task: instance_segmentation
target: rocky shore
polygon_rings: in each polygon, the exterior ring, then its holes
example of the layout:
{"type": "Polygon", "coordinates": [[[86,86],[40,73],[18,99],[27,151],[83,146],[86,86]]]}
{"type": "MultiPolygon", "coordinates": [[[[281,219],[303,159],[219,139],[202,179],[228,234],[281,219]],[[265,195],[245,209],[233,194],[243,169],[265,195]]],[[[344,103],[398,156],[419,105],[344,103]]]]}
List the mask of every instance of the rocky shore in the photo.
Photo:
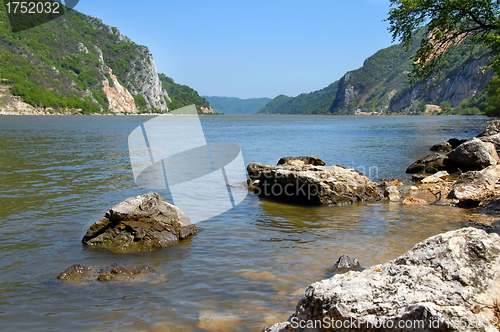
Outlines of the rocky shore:
{"type": "MultiPolygon", "coordinates": [[[[314,283],[307,289],[297,305],[296,310],[287,321],[265,328],[264,332],[387,331],[499,331],[500,322],[500,236],[494,232],[500,231],[500,169],[499,161],[500,133],[500,121],[494,120],[476,137],[464,140],[452,139],[446,142],[438,143],[431,148],[432,153],[420,159],[408,167],[407,173],[413,174],[414,185],[406,186],[399,180],[384,182],[379,185],[385,201],[407,205],[420,205],[424,204],[449,205],[470,209],[473,217],[469,222],[476,228],[465,228],[434,236],[416,245],[407,253],[392,261],[374,266],[362,271],[339,271],[331,278],[314,283]]],[[[292,158],[288,163],[297,164],[292,158]]],[[[260,168],[254,165],[248,169],[260,168]]],[[[341,257],[339,263],[347,258],[341,257]]]]}

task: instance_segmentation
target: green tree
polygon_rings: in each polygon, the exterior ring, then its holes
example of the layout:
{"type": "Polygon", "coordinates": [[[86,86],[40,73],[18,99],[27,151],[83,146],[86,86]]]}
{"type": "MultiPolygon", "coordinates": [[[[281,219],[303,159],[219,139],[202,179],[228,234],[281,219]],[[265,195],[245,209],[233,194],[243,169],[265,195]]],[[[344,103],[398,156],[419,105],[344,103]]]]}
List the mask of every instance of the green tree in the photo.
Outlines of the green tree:
{"type": "Polygon", "coordinates": [[[486,109],[485,113],[489,116],[493,116],[497,117],[500,116],[500,79],[498,75],[495,75],[490,83],[487,88],[488,93],[489,97],[489,105],[486,109]]]}
{"type": "Polygon", "coordinates": [[[440,104],[441,110],[444,113],[450,113],[452,110],[451,105],[450,103],[445,101],[440,104]]]}
{"type": "Polygon", "coordinates": [[[472,47],[482,45],[488,47],[492,52],[492,64],[495,69],[500,68],[500,1],[496,0],[391,0],[391,7],[388,19],[390,25],[389,29],[392,34],[394,40],[400,39],[407,50],[411,50],[416,36],[423,29],[426,34],[417,49],[413,57],[414,65],[411,78],[416,79],[428,78],[439,71],[442,65],[442,57],[445,51],[467,39],[470,41],[472,47]]]}

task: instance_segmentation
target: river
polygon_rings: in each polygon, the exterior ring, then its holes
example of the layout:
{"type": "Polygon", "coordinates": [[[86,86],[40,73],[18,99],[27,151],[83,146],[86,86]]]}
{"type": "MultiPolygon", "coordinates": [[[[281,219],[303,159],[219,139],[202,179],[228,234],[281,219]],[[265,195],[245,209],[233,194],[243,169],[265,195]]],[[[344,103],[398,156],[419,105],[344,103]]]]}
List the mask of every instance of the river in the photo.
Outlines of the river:
{"type": "MultiPolygon", "coordinates": [[[[403,207],[396,203],[362,203],[338,207],[299,207],[264,201],[250,194],[240,205],[225,213],[196,225],[202,229],[199,234],[173,247],[158,251],[125,255],[82,248],[81,239],[90,225],[103,216],[108,209],[129,197],[149,192],[135,185],[128,153],[127,139],[132,130],[152,117],[98,116],[0,116],[0,319],[2,331],[260,331],[264,326],[286,320],[293,311],[298,300],[309,284],[331,275],[330,268],[341,254],[347,254],[358,259],[365,267],[395,258],[429,236],[462,227],[467,219],[467,212],[457,208],[432,206],[403,207]],[[89,282],[75,285],[60,283],[56,278],[59,272],[76,263],[92,266],[110,265],[115,262],[146,265],[154,268],[160,276],[150,281],[127,283],[89,282]]],[[[306,116],[201,116],[207,141],[231,142],[240,145],[245,163],[256,162],[274,164],[283,156],[316,155],[329,164],[340,164],[360,170],[373,179],[390,178],[411,179],[404,171],[413,161],[429,153],[432,144],[454,137],[463,138],[475,136],[485,125],[485,118],[448,117],[306,116]]]]}

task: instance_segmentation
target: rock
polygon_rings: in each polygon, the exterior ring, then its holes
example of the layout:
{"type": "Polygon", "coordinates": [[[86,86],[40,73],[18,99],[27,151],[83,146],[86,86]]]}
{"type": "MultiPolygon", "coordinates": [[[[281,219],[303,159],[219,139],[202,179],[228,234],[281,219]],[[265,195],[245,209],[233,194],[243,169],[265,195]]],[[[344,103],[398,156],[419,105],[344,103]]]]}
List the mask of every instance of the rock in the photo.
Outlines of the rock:
{"type": "Polygon", "coordinates": [[[426,205],[427,203],[428,202],[424,200],[419,198],[411,197],[413,196],[408,196],[403,200],[401,204],[404,205],[411,206],[422,205],[426,205]]]}
{"type": "Polygon", "coordinates": [[[444,180],[449,174],[447,171],[439,171],[441,172],[436,173],[421,180],[422,183],[432,183],[443,182],[444,180]]]}
{"type": "Polygon", "coordinates": [[[419,182],[423,180],[425,178],[431,175],[424,173],[415,173],[417,174],[412,174],[412,181],[415,182],[419,182]]]}
{"type": "Polygon", "coordinates": [[[395,186],[390,186],[386,188],[384,192],[384,197],[388,199],[393,202],[399,201],[401,197],[398,188],[395,186]]]}
{"type": "Polygon", "coordinates": [[[91,226],[82,240],[83,244],[91,247],[125,251],[145,251],[162,248],[175,244],[180,240],[197,233],[197,228],[181,210],[170,204],[161,196],[157,193],[152,192],[140,196],[132,197],[117,205],[107,212],[105,216],[91,226]]]}
{"type": "Polygon", "coordinates": [[[500,120],[491,120],[486,127],[477,137],[481,137],[490,136],[500,133],[500,120]]]}
{"type": "Polygon", "coordinates": [[[432,174],[442,170],[447,170],[447,161],[448,157],[444,155],[436,153],[432,153],[418,160],[411,165],[407,168],[406,173],[410,174],[419,173],[428,173],[432,174]]]}
{"type": "Polygon", "coordinates": [[[391,181],[383,181],[380,185],[381,188],[386,189],[388,187],[393,186],[397,187],[401,184],[400,183],[398,179],[395,179],[391,181]]]}
{"type": "Polygon", "coordinates": [[[298,161],[302,162],[302,166],[306,165],[325,166],[325,162],[320,158],[315,156],[301,156],[297,157],[284,157],[279,160],[277,165],[287,165],[295,163],[298,161]]]}
{"type": "Polygon", "coordinates": [[[411,186],[410,191],[418,191],[419,189],[419,188],[415,186],[411,186]]]}
{"type": "Polygon", "coordinates": [[[494,145],[497,152],[497,155],[500,150],[500,134],[495,134],[493,135],[480,137],[479,139],[484,142],[488,142],[493,144],[494,145]]]}
{"type": "Polygon", "coordinates": [[[136,113],[137,109],[136,108],[135,101],[133,97],[127,89],[121,85],[116,77],[112,72],[112,69],[109,69],[109,75],[113,83],[111,87],[107,79],[102,82],[104,87],[104,92],[109,103],[109,109],[114,112],[119,113],[136,113]]]}
{"type": "MultiPolygon", "coordinates": [[[[263,330],[269,332],[330,331],[423,331],[485,331],[480,328],[467,329],[467,324],[458,320],[469,318],[468,322],[477,320],[494,322],[497,312],[497,304],[500,299],[498,288],[500,281],[500,237],[496,234],[488,234],[484,231],[473,228],[464,228],[434,236],[414,246],[410,251],[396,259],[383,264],[376,265],[361,272],[352,271],[344,274],[338,274],[329,279],[314,283],[308,288],[298,304],[295,313],[286,321],[263,330]],[[321,328],[307,327],[307,322],[319,322],[345,323],[341,329],[329,328],[325,325],[321,328]],[[404,325],[408,323],[417,325],[404,325]]],[[[497,331],[496,326],[490,331],[497,331]]]]}
{"type": "Polygon", "coordinates": [[[453,150],[453,149],[452,145],[448,142],[441,142],[434,145],[430,148],[431,151],[440,152],[449,152],[453,150]]]}
{"type": "Polygon", "coordinates": [[[447,155],[451,164],[464,171],[479,170],[492,165],[497,165],[499,158],[494,145],[488,142],[483,142],[476,138],[473,139],[462,144],[452,151],[447,155]]]}
{"type": "Polygon", "coordinates": [[[254,193],[260,196],[280,200],[289,203],[313,205],[345,204],[358,201],[375,200],[381,198],[376,183],[371,181],[356,170],[337,165],[321,166],[306,165],[301,167],[289,165],[274,166],[252,163],[247,166],[248,174],[254,182],[254,193]]]}
{"type": "Polygon", "coordinates": [[[115,264],[110,265],[103,268],[95,267],[86,267],[79,264],[76,264],[66,269],[57,276],[57,279],[67,282],[92,281],[126,281],[137,280],[145,276],[149,276],[156,273],[155,270],[145,265],[141,266],[135,266],[124,264],[115,263],[115,264]]]}
{"type": "Polygon", "coordinates": [[[462,144],[470,140],[471,139],[463,139],[451,138],[453,139],[449,139],[447,142],[451,145],[452,149],[455,149],[462,144]]]}
{"type": "Polygon", "coordinates": [[[459,204],[464,207],[473,207],[478,205],[481,199],[491,194],[495,190],[495,185],[500,178],[500,165],[492,166],[480,171],[471,171],[461,174],[453,186],[451,191],[447,197],[451,199],[457,199],[461,202],[459,204]]]}
{"type": "Polygon", "coordinates": [[[333,267],[333,269],[337,272],[346,272],[350,270],[356,270],[360,268],[361,268],[359,261],[356,259],[354,259],[349,256],[345,254],[339,257],[339,258],[333,267]]]}

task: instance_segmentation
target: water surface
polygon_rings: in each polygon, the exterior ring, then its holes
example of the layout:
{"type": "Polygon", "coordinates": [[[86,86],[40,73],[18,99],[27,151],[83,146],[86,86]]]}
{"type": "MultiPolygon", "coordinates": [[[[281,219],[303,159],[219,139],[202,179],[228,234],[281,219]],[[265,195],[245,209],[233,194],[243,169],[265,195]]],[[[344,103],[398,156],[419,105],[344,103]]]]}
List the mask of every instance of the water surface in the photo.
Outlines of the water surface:
{"type": "MultiPolygon", "coordinates": [[[[159,251],[124,255],[82,248],[81,239],[90,225],[101,217],[108,209],[129,197],[148,192],[135,186],[128,157],[127,138],[131,131],[151,117],[59,117],[1,116],[0,121],[0,296],[0,319],[3,331],[259,331],[266,325],[285,320],[293,312],[298,299],[309,284],[329,276],[331,267],[339,256],[346,253],[358,259],[365,267],[392,259],[405,252],[418,242],[432,235],[463,226],[467,216],[463,210],[450,207],[402,207],[398,204],[364,203],[339,207],[304,207],[279,204],[249,196],[237,207],[221,215],[197,224],[203,231],[175,247],[159,251]],[[93,282],[67,286],[55,280],[58,273],[74,263],[93,266],[108,265],[116,262],[150,265],[162,276],[149,282],[117,284],[93,282]]],[[[484,125],[484,119],[470,119],[463,117],[353,117],[303,116],[203,116],[202,121],[207,140],[232,142],[240,145],[246,163],[255,162],[275,164],[280,157],[291,155],[317,155],[330,164],[341,164],[363,171],[373,179],[388,178],[410,179],[403,171],[412,162],[428,153],[429,146],[452,137],[462,138],[475,136],[484,125]]]]}

